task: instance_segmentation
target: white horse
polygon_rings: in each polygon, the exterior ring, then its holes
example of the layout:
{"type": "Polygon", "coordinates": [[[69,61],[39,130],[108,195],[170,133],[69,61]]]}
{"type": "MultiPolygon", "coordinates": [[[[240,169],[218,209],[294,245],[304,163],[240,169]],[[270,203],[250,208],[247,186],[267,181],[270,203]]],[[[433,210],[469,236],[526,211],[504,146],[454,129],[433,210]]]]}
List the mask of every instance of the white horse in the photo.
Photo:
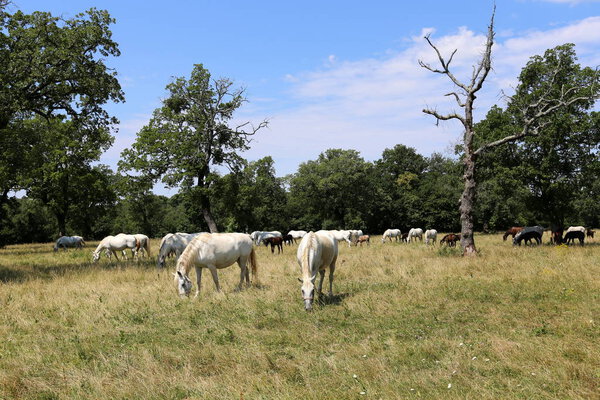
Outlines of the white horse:
{"type": "Polygon", "coordinates": [[[192,283],[189,277],[189,271],[195,266],[197,286],[195,297],[199,295],[201,284],[202,268],[208,268],[212,275],[217,291],[220,291],[217,269],[225,268],[237,262],[240,268],[240,282],[238,286],[241,290],[245,278],[247,284],[250,284],[247,262],[249,261],[254,281],[257,282],[257,263],[253,243],[248,234],[240,233],[205,233],[195,236],[178,259],[175,276],[175,282],[180,296],[189,296],[192,288],[192,283]]]}
{"type": "Polygon", "coordinates": [[[581,226],[571,226],[566,230],[565,234],[566,233],[574,231],[579,231],[584,233],[584,235],[586,231],[585,227],[581,226]]]}
{"type": "Polygon", "coordinates": [[[411,238],[414,238],[415,241],[417,238],[422,241],[423,231],[421,228],[411,228],[408,234],[407,241],[409,244],[411,240],[411,238]]]}
{"type": "Polygon", "coordinates": [[[281,232],[277,231],[255,231],[250,234],[252,240],[253,240],[256,245],[260,245],[266,239],[272,237],[282,237],[282,236],[281,232]]]}
{"type": "Polygon", "coordinates": [[[191,233],[193,234],[177,232],[178,233],[169,233],[163,237],[160,243],[159,252],[157,259],[157,267],[160,268],[164,267],[167,257],[174,254],[176,262],[192,239],[201,233],[191,233]]]}
{"type": "Polygon", "coordinates": [[[148,236],[143,234],[135,234],[133,235],[140,243],[140,252],[145,254],[146,258],[151,256],[150,251],[150,240],[148,236]]]}
{"type": "Polygon", "coordinates": [[[382,237],[382,242],[383,244],[387,238],[391,243],[393,237],[397,243],[400,240],[401,236],[401,230],[399,229],[387,229],[384,233],[382,237]]]}
{"type": "Polygon", "coordinates": [[[294,240],[303,238],[307,233],[306,231],[302,230],[297,230],[299,231],[293,230],[292,230],[288,232],[288,235],[291,235],[294,240]]]}
{"type": "Polygon", "coordinates": [[[338,253],[338,244],[336,239],[330,234],[325,231],[319,231],[315,233],[311,231],[305,235],[299,245],[297,253],[297,261],[300,266],[302,278],[298,280],[303,283],[301,289],[304,302],[305,310],[311,310],[314,297],[314,285],[318,271],[320,275],[320,280],[318,288],[319,298],[322,294],[322,287],[326,268],[329,268],[329,296],[333,296],[332,286],[338,253]]]}
{"type": "MultiPolygon", "coordinates": [[[[139,241],[132,235],[121,234],[116,236],[107,236],[100,242],[93,254],[93,262],[97,262],[99,260],[102,250],[105,250],[109,260],[113,254],[118,261],[117,251],[122,251],[128,248],[132,250],[132,255],[136,256],[140,245],[139,241]]],[[[127,259],[125,253],[123,258],[127,259]]]]}
{"type": "Polygon", "coordinates": [[[62,236],[56,240],[53,249],[56,253],[61,246],[65,252],[67,248],[81,248],[86,244],[81,236],[62,236]]]}
{"type": "Polygon", "coordinates": [[[433,229],[428,229],[430,230],[426,230],[424,234],[425,236],[425,244],[428,245],[432,240],[432,244],[435,244],[437,239],[437,230],[433,229]]]}
{"type": "Polygon", "coordinates": [[[345,241],[348,243],[348,247],[351,247],[352,242],[351,238],[353,233],[349,230],[320,230],[316,232],[318,233],[323,232],[328,233],[333,236],[335,240],[339,242],[341,241],[345,241]]]}

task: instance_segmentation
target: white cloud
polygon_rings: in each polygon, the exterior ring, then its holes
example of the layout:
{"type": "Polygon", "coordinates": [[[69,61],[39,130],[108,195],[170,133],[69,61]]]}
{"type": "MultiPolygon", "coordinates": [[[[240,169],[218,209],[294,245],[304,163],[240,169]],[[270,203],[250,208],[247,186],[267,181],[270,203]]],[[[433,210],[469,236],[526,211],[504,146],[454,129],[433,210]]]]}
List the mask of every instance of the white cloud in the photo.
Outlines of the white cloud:
{"type": "MultiPolygon", "coordinates": [[[[287,79],[291,86],[296,106],[273,116],[269,131],[260,133],[246,156],[255,159],[265,155],[273,155],[279,174],[294,172],[299,163],[313,158],[327,148],[337,147],[358,149],[366,159],[377,159],[383,150],[399,143],[414,147],[421,153],[442,152],[458,141],[462,132],[458,124],[443,122],[436,128],[434,119],[421,113],[424,107],[434,107],[442,113],[458,110],[454,100],[443,95],[454,90],[452,84],[446,77],[430,72],[418,66],[419,58],[435,67],[439,65],[435,53],[422,37],[431,32],[431,39],[446,58],[457,48],[451,67],[454,74],[463,82],[469,80],[473,66],[480,57],[486,39],[484,34],[477,33],[461,26],[453,35],[435,36],[433,28],[424,28],[420,36],[411,38],[404,50],[385,57],[350,61],[339,60],[323,69],[294,75],[294,80],[287,79]]],[[[600,65],[600,17],[591,17],[562,27],[543,31],[531,31],[520,35],[513,32],[505,32],[505,37],[498,38],[493,50],[493,70],[476,102],[476,114],[480,119],[492,105],[500,103],[501,89],[510,92],[510,87],[516,85],[519,72],[531,56],[542,53],[547,49],[566,43],[575,43],[580,62],[584,65],[600,65]]]]}

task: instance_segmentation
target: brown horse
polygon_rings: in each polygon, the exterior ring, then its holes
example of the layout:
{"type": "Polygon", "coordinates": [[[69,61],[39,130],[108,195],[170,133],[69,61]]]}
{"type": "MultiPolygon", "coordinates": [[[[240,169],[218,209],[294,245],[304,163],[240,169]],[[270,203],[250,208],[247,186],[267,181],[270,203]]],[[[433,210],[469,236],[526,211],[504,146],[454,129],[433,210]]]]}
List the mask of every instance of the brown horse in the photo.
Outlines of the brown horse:
{"type": "Polygon", "coordinates": [[[595,231],[591,229],[587,229],[586,236],[589,238],[593,239],[594,237],[595,231]]]}
{"type": "Polygon", "coordinates": [[[274,248],[277,247],[278,249],[278,254],[283,251],[283,243],[284,241],[282,237],[271,237],[264,239],[264,241],[263,242],[265,246],[271,245],[271,250],[273,254],[274,252],[274,248]]]}
{"type": "Polygon", "coordinates": [[[512,227],[506,231],[503,236],[503,241],[506,241],[507,237],[511,234],[514,240],[515,235],[524,229],[522,228],[524,227],[512,227]]]}
{"type": "Polygon", "coordinates": [[[460,241],[461,237],[461,235],[459,234],[455,234],[451,233],[446,235],[440,240],[440,245],[445,244],[446,244],[450,247],[455,247],[456,243],[456,242],[460,241]]]}
{"type": "Polygon", "coordinates": [[[362,247],[362,243],[366,242],[368,246],[369,244],[370,246],[370,236],[368,235],[363,235],[359,237],[356,242],[356,245],[360,244],[362,247]]]}

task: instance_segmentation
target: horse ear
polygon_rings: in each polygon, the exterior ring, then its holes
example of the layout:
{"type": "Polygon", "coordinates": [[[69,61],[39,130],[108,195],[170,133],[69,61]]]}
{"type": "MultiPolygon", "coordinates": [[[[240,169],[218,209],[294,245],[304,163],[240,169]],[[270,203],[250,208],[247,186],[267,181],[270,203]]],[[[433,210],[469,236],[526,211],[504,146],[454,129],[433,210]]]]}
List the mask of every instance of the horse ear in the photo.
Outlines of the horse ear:
{"type": "Polygon", "coordinates": [[[299,282],[303,283],[303,280],[301,278],[297,278],[299,282]]]}
{"type": "Polygon", "coordinates": [[[176,272],[178,277],[181,279],[184,279],[184,275],[180,272],[182,271],[177,270],[176,272]]]}

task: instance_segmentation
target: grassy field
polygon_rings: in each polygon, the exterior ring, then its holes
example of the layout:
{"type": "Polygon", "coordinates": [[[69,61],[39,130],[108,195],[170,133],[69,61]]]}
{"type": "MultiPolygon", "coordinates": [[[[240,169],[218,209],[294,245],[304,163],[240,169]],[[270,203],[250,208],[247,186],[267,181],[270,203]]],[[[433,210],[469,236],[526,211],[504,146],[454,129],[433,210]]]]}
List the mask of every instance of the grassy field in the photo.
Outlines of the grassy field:
{"type": "MultiPolygon", "coordinates": [[[[283,255],[272,254],[262,246],[258,251],[260,285],[236,292],[239,270],[236,265],[219,272],[223,293],[216,293],[210,274],[205,273],[199,299],[181,299],[175,295],[172,260],[167,270],[157,274],[154,261],[109,263],[105,258],[91,265],[92,242],[84,250],[53,253],[50,244],[19,245],[0,249],[0,398],[179,399],[329,399],[468,398],[577,399],[600,398],[600,246],[593,242],[583,247],[548,246],[515,248],[498,235],[478,236],[476,240],[482,256],[471,259],[462,258],[456,250],[415,244],[382,243],[376,237],[370,247],[349,248],[341,244],[334,286],[335,297],[319,304],[311,314],[304,311],[300,293],[299,270],[295,258],[296,247],[285,247],[283,255]]],[[[156,253],[159,240],[152,241],[152,250],[156,253]]]]}

